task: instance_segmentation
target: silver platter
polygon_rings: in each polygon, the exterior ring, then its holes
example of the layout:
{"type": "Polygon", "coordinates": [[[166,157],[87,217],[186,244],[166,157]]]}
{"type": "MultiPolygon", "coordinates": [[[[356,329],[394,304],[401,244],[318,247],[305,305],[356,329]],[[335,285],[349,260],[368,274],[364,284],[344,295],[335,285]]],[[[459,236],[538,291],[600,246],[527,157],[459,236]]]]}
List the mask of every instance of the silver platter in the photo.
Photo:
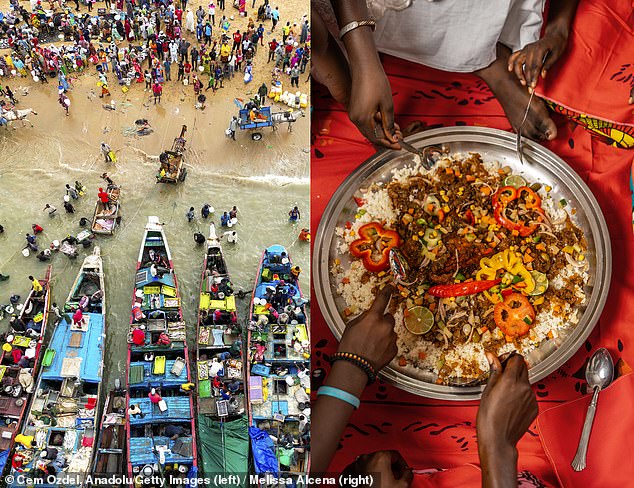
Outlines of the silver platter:
{"type": "MultiPolygon", "coordinates": [[[[604,217],[594,196],[575,171],[556,155],[533,141],[524,140],[524,166],[519,162],[515,150],[515,134],[494,129],[475,127],[449,127],[420,132],[406,140],[420,149],[431,145],[448,147],[451,153],[477,152],[486,160],[498,160],[501,166],[510,166],[514,173],[522,175],[530,182],[537,182],[553,187],[552,194],[556,200],[564,198],[568,203],[567,210],[577,209],[573,219],[576,225],[583,230],[588,244],[589,281],[585,289],[588,300],[579,310],[581,317],[576,327],[552,340],[548,339],[528,355],[530,382],[534,383],[558,369],[580,348],[598,321],[608,294],[612,268],[610,238],[604,217]]],[[[402,152],[385,150],[377,153],[353,171],[335,192],[322,217],[316,235],[313,254],[312,269],[316,297],[325,319],[338,341],[346,327],[341,314],[346,305],[336,292],[336,284],[332,282],[330,270],[335,258],[339,258],[343,266],[349,265],[349,257],[337,255],[335,229],[354,219],[357,207],[353,198],[360,188],[366,188],[373,182],[389,182],[394,169],[413,163],[413,154],[402,152]]],[[[431,398],[455,400],[472,400],[480,397],[485,386],[449,386],[435,384],[430,376],[411,367],[399,367],[394,361],[379,374],[385,380],[406,391],[431,398]]]]}

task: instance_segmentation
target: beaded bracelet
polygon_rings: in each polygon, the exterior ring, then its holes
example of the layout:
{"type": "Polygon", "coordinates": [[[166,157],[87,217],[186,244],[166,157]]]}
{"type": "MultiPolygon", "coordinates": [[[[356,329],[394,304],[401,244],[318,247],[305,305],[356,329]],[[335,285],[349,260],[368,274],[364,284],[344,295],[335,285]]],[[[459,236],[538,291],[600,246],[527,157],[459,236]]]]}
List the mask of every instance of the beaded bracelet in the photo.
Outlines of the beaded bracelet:
{"type": "Polygon", "coordinates": [[[353,353],[343,352],[338,352],[330,356],[330,362],[331,364],[338,360],[341,360],[349,362],[361,369],[368,377],[368,383],[373,383],[376,381],[377,375],[375,370],[372,366],[368,360],[363,357],[353,353]]]}

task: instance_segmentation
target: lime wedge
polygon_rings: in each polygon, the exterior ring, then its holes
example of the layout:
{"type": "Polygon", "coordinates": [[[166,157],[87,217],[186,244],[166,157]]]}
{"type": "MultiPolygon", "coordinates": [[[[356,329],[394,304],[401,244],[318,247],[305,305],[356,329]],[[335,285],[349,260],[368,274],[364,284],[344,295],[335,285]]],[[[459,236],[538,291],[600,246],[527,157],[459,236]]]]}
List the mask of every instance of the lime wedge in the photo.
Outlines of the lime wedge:
{"type": "Polygon", "coordinates": [[[505,179],[504,184],[507,186],[511,186],[517,189],[523,186],[526,186],[526,180],[522,177],[518,175],[510,175],[505,179]]]}
{"type": "Polygon", "coordinates": [[[432,312],[428,308],[421,306],[415,306],[405,311],[404,323],[408,331],[415,335],[421,335],[430,331],[434,324],[434,317],[432,312]]]}
{"type": "Polygon", "coordinates": [[[544,273],[535,270],[530,272],[531,275],[535,283],[535,287],[533,291],[528,295],[534,296],[541,295],[545,293],[548,288],[549,284],[548,279],[544,273]]]}

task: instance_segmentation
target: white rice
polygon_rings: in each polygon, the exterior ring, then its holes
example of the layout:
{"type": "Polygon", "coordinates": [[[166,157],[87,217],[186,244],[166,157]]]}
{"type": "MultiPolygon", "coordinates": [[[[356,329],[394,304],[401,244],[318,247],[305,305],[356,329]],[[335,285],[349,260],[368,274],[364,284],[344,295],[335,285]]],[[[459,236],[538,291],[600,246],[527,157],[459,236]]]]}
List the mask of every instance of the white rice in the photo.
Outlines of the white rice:
{"type": "MultiPolygon", "coordinates": [[[[390,366],[412,376],[434,382],[443,366],[450,369],[453,377],[462,377],[469,368],[468,377],[474,377],[473,371],[484,373],[489,370],[483,343],[487,342],[487,334],[492,334],[497,338],[502,338],[504,334],[498,329],[486,333],[479,343],[452,344],[449,348],[442,348],[408,331],[404,324],[404,303],[394,313],[398,352],[397,357],[390,366]],[[405,358],[407,366],[398,366],[399,358],[405,358]]],[[[353,259],[349,266],[333,265],[331,271],[337,286],[337,292],[344,300],[348,308],[345,319],[350,320],[370,308],[374,300],[375,290],[391,280],[389,273],[380,276],[366,272],[361,260],[353,259]]],[[[336,228],[336,234],[339,239],[337,250],[343,256],[348,255],[349,245],[358,238],[358,231],[361,226],[373,221],[385,222],[388,229],[398,216],[385,185],[374,185],[362,193],[364,202],[349,228],[336,228]]],[[[519,348],[513,343],[505,343],[496,350],[498,355],[518,349],[524,354],[533,350],[550,335],[554,338],[579,322],[579,310],[565,303],[559,315],[555,315],[552,310],[540,310],[528,335],[519,342],[519,348]]],[[[562,222],[554,227],[560,231],[569,212],[551,197],[552,192],[548,193],[541,189],[542,205],[552,222],[562,222]]],[[[582,276],[584,284],[588,282],[587,261],[585,267],[577,268],[567,265],[550,284],[556,290],[561,289],[569,278],[582,276]]],[[[422,168],[419,159],[412,164],[393,171],[392,180],[406,184],[413,175],[422,174],[431,179],[431,174],[422,168]]],[[[461,159],[469,156],[457,153],[450,157],[445,157],[438,161],[434,170],[452,164],[452,160],[461,159]]],[[[484,167],[492,174],[497,174],[500,167],[498,161],[484,161],[484,167]]],[[[583,289],[576,285],[575,292],[582,305],[588,300],[583,289]]],[[[456,325],[461,328],[467,322],[466,317],[456,325]]]]}

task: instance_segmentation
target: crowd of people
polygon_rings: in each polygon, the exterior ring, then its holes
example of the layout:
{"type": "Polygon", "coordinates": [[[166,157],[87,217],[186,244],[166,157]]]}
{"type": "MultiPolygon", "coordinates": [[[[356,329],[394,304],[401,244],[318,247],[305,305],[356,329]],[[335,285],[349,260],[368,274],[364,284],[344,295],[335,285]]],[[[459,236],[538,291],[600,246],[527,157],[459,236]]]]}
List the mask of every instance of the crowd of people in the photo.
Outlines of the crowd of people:
{"type": "Polygon", "coordinates": [[[64,0],[30,0],[30,11],[16,0],[11,0],[8,12],[0,12],[0,48],[6,48],[0,58],[0,96],[3,110],[11,110],[17,101],[8,83],[14,78],[31,78],[35,81],[48,84],[50,79],[57,79],[58,101],[68,115],[70,106],[69,92],[76,76],[94,66],[98,73],[97,87],[100,98],[111,96],[111,86],[117,83],[126,93],[133,84],[144,84],[144,89],[152,95],[155,103],[160,103],[165,83],[176,82],[192,86],[199,108],[205,108],[205,92],[211,89],[214,93],[240,73],[246,85],[253,79],[254,57],[267,55],[273,83],[287,75],[291,86],[298,86],[299,75],[305,72],[310,58],[310,29],[307,14],[296,22],[286,21],[281,28],[276,24],[283,21],[279,8],[264,0],[260,6],[248,11],[245,2],[235,2],[237,11],[220,0],[217,6],[213,0],[205,7],[188,6],[188,0],[106,0],[104,6],[93,9],[94,0],[76,0],[71,3],[64,0]],[[244,17],[248,27],[241,29],[235,14],[244,17]]]}

